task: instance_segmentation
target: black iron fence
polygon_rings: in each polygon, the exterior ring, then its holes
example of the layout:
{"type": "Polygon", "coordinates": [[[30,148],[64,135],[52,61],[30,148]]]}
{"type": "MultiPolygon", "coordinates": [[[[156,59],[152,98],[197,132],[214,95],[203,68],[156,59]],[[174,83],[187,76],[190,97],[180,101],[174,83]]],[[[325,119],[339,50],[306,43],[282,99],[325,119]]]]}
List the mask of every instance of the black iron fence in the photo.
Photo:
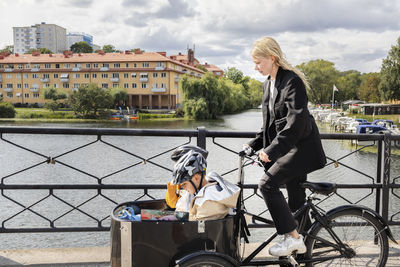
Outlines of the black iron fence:
{"type": "MultiPolygon", "coordinates": [[[[224,140],[248,139],[254,137],[255,132],[211,131],[201,127],[196,130],[159,130],[123,129],[46,128],[11,127],[0,127],[0,184],[1,194],[0,233],[108,231],[110,224],[110,210],[123,200],[155,199],[165,195],[166,184],[161,182],[139,183],[124,179],[122,184],[114,177],[137,176],[146,176],[150,173],[165,175],[171,172],[172,163],[168,159],[170,152],[180,145],[194,142],[201,147],[214,148],[221,150],[233,160],[241,146],[237,142],[225,144],[224,140]],[[96,172],[113,159],[108,156],[109,152],[96,152],[99,144],[128,159],[107,173],[96,172]],[[48,136],[62,136],[62,139],[57,139],[45,149],[35,143],[35,139],[39,136],[46,142],[48,136]],[[90,157],[91,162],[85,165],[94,165],[96,170],[91,170],[81,164],[81,159],[76,155],[81,152],[86,153],[85,160],[90,157]],[[138,145],[132,144],[132,137],[148,138],[145,143],[141,143],[142,151],[137,150],[138,145]],[[73,136],[88,137],[71,146],[69,141],[73,136]],[[157,149],[151,148],[152,138],[158,140],[157,149]],[[59,166],[61,170],[56,171],[48,166],[59,166]],[[72,172],[68,177],[63,177],[64,172],[72,172]],[[62,147],[61,151],[52,148],[53,146],[62,147]],[[41,176],[51,177],[50,181],[41,176]],[[172,142],[170,138],[178,138],[172,142]],[[69,176],[78,177],[74,180],[69,176]],[[85,218],[77,220],[78,216],[85,218]],[[102,159],[96,161],[97,156],[102,159]]],[[[369,203],[374,203],[374,209],[388,221],[390,225],[400,225],[400,211],[391,208],[391,203],[400,201],[400,176],[391,178],[391,151],[392,143],[400,143],[400,136],[382,135],[321,134],[322,140],[354,140],[375,142],[375,144],[361,145],[336,159],[327,154],[327,168],[332,165],[343,167],[366,178],[365,183],[338,183],[338,192],[334,195],[346,203],[360,203],[369,197],[369,203]],[[346,163],[346,159],[372,146],[374,146],[376,157],[375,173],[367,172],[361,168],[356,168],[346,163]],[[341,192],[348,190],[367,190],[367,194],[352,201],[341,192]]],[[[244,184],[245,196],[245,203],[261,197],[257,191],[257,184],[244,184]]],[[[237,167],[231,162],[221,175],[226,176],[237,174],[237,167]]],[[[330,197],[321,199],[320,203],[327,201],[330,197]]],[[[265,214],[265,208],[257,213],[265,214]]]]}

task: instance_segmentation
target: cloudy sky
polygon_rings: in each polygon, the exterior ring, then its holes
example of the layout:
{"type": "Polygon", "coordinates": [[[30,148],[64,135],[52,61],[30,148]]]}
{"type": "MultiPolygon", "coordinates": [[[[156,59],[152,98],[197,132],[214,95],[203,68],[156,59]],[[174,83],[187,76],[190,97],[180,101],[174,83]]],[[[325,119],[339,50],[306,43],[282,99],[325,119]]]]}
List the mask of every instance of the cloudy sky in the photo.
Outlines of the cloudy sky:
{"type": "Polygon", "coordinates": [[[379,72],[382,60],[400,36],[400,1],[396,0],[228,0],[0,0],[0,48],[12,44],[12,26],[27,26],[42,22],[62,26],[69,32],[84,32],[94,36],[94,43],[99,45],[110,44],[121,50],[139,47],[147,51],[166,51],[168,55],[180,52],[186,52],[186,48],[195,46],[195,57],[201,61],[215,64],[222,68],[235,67],[254,78],[262,79],[255,71],[249,55],[252,44],[255,40],[263,36],[272,36],[279,42],[289,62],[295,65],[315,59],[322,59],[332,61],[338,70],[343,71],[353,69],[363,72],[379,72]]]}

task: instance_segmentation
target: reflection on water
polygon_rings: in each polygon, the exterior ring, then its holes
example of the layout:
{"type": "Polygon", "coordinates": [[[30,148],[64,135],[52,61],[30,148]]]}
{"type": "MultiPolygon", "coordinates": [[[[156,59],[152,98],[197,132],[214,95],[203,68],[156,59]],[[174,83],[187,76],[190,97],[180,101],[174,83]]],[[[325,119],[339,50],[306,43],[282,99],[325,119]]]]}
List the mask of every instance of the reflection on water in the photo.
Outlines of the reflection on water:
{"type": "MultiPolygon", "coordinates": [[[[164,184],[169,181],[171,164],[168,153],[156,157],[154,161],[165,168],[152,168],[150,172],[148,167],[155,167],[150,163],[140,164],[121,173],[113,173],[117,170],[141,162],[139,158],[116,150],[98,142],[77,152],[66,154],[57,159],[65,164],[73,166],[94,176],[92,177],[70,169],[60,164],[47,164],[20,174],[4,179],[4,183],[29,184],[57,183],[68,184],[97,184],[96,177],[100,177],[105,184],[158,183],[164,184]]],[[[259,131],[262,122],[260,110],[252,110],[238,114],[224,116],[218,121],[169,120],[128,122],[76,123],[0,122],[0,126],[65,127],[96,128],[195,129],[201,125],[210,130],[259,131]]],[[[372,184],[376,178],[377,158],[376,154],[360,152],[349,155],[356,147],[349,145],[349,141],[323,140],[323,144],[327,157],[333,160],[340,160],[341,165],[337,168],[332,164],[309,175],[310,181],[327,181],[352,184],[372,184]]],[[[36,233],[34,234],[1,234],[0,249],[46,247],[107,246],[109,242],[109,233],[54,233],[48,234],[36,233]]],[[[96,141],[96,136],[69,136],[3,135],[7,139],[23,145],[45,156],[60,155],[74,148],[96,141]]],[[[161,151],[165,151],[189,141],[185,138],[145,137],[126,137],[104,136],[103,140],[141,157],[150,158],[161,151]]],[[[213,143],[220,144],[236,151],[240,150],[242,145],[247,139],[217,139],[207,141],[207,148],[210,152],[208,160],[208,169],[223,174],[237,167],[237,157],[213,143]]],[[[0,178],[44,160],[40,156],[29,153],[25,153],[21,161],[21,150],[0,140],[0,178]]],[[[329,208],[350,202],[375,208],[375,193],[370,190],[354,190],[344,189],[339,192],[341,196],[334,196],[323,201],[322,207],[329,208]]],[[[54,198],[49,198],[41,205],[35,206],[34,211],[39,211],[47,217],[53,219],[69,210],[68,206],[54,198]],[[52,211],[49,207],[55,207],[52,211]]],[[[39,199],[46,197],[47,191],[30,191],[23,194],[19,191],[5,190],[5,195],[29,206],[39,199]]],[[[86,200],[96,196],[96,191],[82,191],[78,192],[55,190],[54,194],[72,204],[78,205],[86,200]]],[[[5,223],[5,227],[15,227],[19,222],[21,227],[29,227],[29,223],[47,226],[46,222],[32,212],[27,211],[5,223]]],[[[96,197],[91,203],[80,206],[83,211],[91,212],[96,211],[99,218],[106,218],[115,205],[96,197]]],[[[141,194],[127,190],[110,190],[103,194],[119,203],[137,198],[141,194]]],[[[75,226],[94,223],[92,219],[75,212],[70,213],[56,222],[56,226],[67,225],[66,221],[73,221],[75,226]]],[[[22,211],[21,207],[1,196],[0,201],[0,220],[22,211]]],[[[246,183],[257,184],[263,172],[261,168],[249,165],[245,170],[246,183]]],[[[265,208],[264,201],[254,195],[246,204],[252,213],[262,212],[265,208]]],[[[393,156],[391,166],[391,177],[399,184],[400,161],[393,156]]],[[[400,210],[400,199],[392,196],[390,204],[390,216],[400,210]]],[[[223,176],[234,183],[237,178],[237,171],[223,176]]],[[[329,132],[331,127],[319,124],[320,132],[329,132]]],[[[152,196],[163,197],[164,192],[151,192],[152,196]]],[[[399,221],[400,215],[395,215],[393,219],[399,221]]],[[[396,238],[400,238],[398,231],[394,231],[396,238]]],[[[400,196],[400,190],[395,191],[400,196]]]]}

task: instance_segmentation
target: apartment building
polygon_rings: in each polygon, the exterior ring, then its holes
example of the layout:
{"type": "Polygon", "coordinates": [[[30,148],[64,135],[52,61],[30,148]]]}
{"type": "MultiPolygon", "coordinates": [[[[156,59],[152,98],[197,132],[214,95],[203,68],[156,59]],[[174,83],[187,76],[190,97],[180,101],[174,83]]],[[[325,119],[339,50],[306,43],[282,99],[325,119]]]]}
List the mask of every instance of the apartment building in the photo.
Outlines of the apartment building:
{"type": "Polygon", "coordinates": [[[182,95],[179,89],[179,81],[181,76],[185,74],[195,77],[200,77],[205,73],[194,66],[188,65],[168,57],[165,52],[141,52],[137,49],[134,53],[129,51],[118,53],[90,53],[74,54],[70,51],[59,54],[14,54],[8,55],[4,53],[0,56],[0,94],[4,100],[12,103],[31,104],[37,103],[41,105],[45,103],[42,93],[44,88],[51,87],[64,89],[67,93],[77,89],[84,84],[95,83],[105,89],[109,89],[113,87],[121,87],[127,89],[129,97],[129,106],[137,108],[164,109],[174,109],[182,102],[182,95]]]}
{"type": "Polygon", "coordinates": [[[68,33],[66,37],[67,43],[67,49],[69,50],[72,45],[78,42],[83,42],[81,41],[87,42],[93,49],[93,36],[92,36],[88,34],[84,33],[70,32],[72,33],[68,33]]]}
{"type": "Polygon", "coordinates": [[[57,25],[53,24],[46,24],[44,21],[40,24],[36,24],[31,26],[19,27],[13,27],[14,53],[22,54],[31,49],[35,49],[46,48],[50,49],[53,53],[61,53],[67,49],[66,44],[66,29],[57,25]]]}
{"type": "Polygon", "coordinates": [[[222,77],[224,73],[222,69],[221,69],[215,65],[206,63],[204,65],[199,62],[194,56],[194,50],[190,49],[188,49],[188,53],[184,54],[180,53],[176,55],[171,55],[170,57],[175,60],[186,64],[196,66],[200,65],[204,67],[215,76],[218,77],[222,77]]]}

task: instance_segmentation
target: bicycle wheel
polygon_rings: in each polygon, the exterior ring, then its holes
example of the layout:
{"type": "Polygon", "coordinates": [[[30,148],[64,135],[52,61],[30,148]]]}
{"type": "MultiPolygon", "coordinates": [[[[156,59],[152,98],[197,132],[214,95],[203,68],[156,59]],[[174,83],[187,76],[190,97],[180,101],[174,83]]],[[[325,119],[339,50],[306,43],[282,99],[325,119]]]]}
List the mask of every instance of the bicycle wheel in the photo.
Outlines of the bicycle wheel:
{"type": "Polygon", "coordinates": [[[320,224],[312,230],[309,237],[307,237],[306,244],[307,248],[306,259],[314,259],[325,257],[338,257],[322,261],[311,263],[307,263],[306,266],[314,266],[320,262],[329,266],[375,266],[384,267],[386,263],[388,255],[388,238],[383,226],[380,221],[368,213],[357,209],[340,211],[328,216],[327,221],[333,231],[338,237],[350,250],[350,255],[341,255],[338,249],[333,246],[337,244],[332,237],[330,233],[320,224]]]}
{"type": "Polygon", "coordinates": [[[233,267],[236,265],[234,265],[228,261],[220,257],[209,255],[202,255],[189,260],[178,266],[181,267],[233,267]]]}

